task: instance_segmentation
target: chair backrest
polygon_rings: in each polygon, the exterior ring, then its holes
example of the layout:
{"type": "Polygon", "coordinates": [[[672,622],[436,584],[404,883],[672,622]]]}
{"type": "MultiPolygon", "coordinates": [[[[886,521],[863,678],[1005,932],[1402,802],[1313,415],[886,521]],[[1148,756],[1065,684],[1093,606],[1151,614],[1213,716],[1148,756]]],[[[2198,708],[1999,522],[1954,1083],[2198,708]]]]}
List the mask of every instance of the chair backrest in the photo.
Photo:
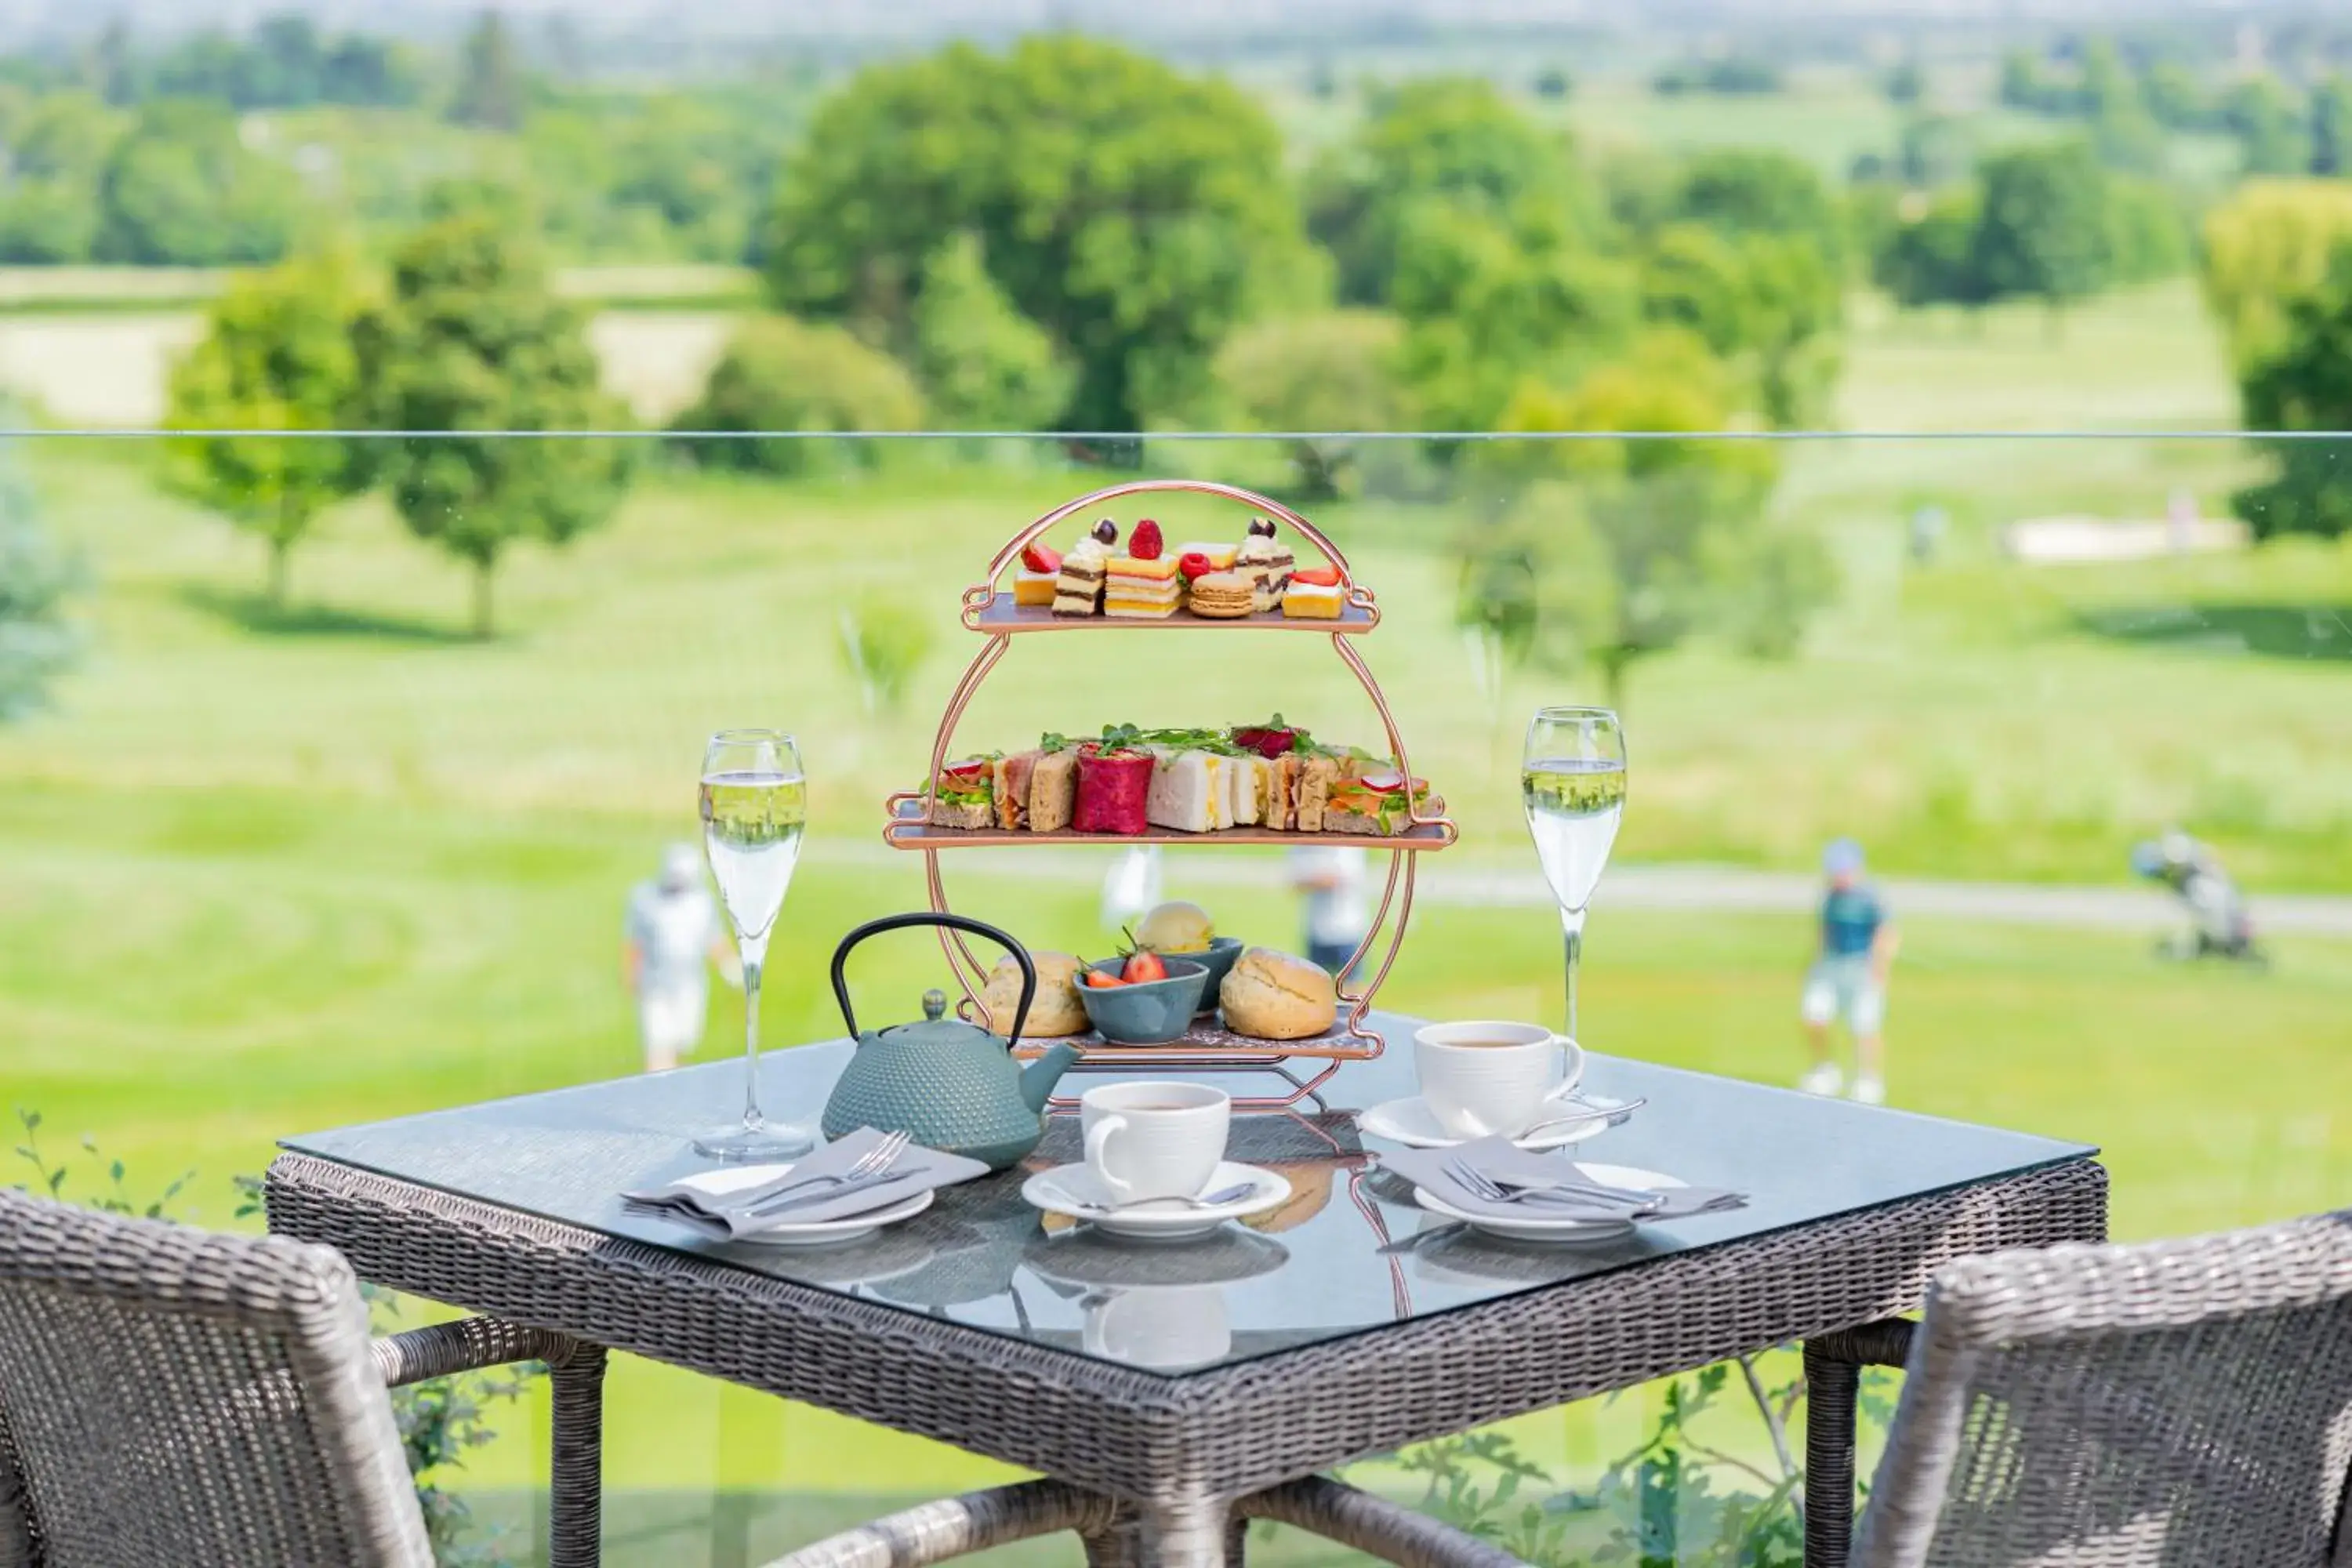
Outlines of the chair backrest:
{"type": "Polygon", "coordinates": [[[117,1217],[0,1190],[0,1468],[13,1468],[20,1503],[9,1509],[10,1479],[0,1476],[0,1563],[8,1563],[12,1529],[41,1568],[178,1568],[190,1563],[352,1564],[377,1568],[430,1568],[432,1557],[380,1372],[375,1371],[364,1308],[350,1268],[332,1250],[274,1238],[220,1236],[163,1223],[117,1217]]]}
{"type": "Polygon", "coordinates": [[[1855,1560],[1870,1568],[2098,1564],[2102,1568],[2321,1568],[2352,1562],[2352,1527],[2344,1521],[2352,1454],[2352,1211],[2227,1235],[2125,1247],[2065,1246],[1962,1259],[1937,1272],[1908,1362],[1906,1382],[1864,1520],[1855,1560]]]}

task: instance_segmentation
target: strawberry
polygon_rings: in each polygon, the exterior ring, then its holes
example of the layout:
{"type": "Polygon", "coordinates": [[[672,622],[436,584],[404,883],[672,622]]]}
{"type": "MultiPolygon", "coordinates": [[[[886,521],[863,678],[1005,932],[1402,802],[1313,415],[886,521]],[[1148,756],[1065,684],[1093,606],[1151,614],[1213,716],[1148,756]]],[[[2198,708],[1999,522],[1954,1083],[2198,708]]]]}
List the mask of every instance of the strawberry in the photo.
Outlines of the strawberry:
{"type": "Polygon", "coordinates": [[[1126,941],[1118,950],[1123,961],[1121,971],[1122,982],[1126,984],[1145,984],[1168,979],[1168,972],[1160,954],[1138,945],[1129,928],[1121,928],[1126,941]]]}
{"type": "Polygon", "coordinates": [[[1087,973],[1087,983],[1090,988],[1111,988],[1128,984],[1125,980],[1106,971],[1090,969],[1087,973]]]}
{"type": "Polygon", "coordinates": [[[1293,572],[1291,580],[1295,582],[1324,586],[1338,585],[1341,580],[1339,569],[1332,565],[1293,572]]]}
{"type": "Polygon", "coordinates": [[[1179,563],[1179,572],[1188,583],[1213,573],[1213,563],[1205,553],[1194,552],[1181,555],[1179,563]]]}
{"type": "Polygon", "coordinates": [[[1131,531],[1129,551],[1131,557],[1139,560],[1158,560],[1165,548],[1162,531],[1155,521],[1148,518],[1139,521],[1131,531]]]}
{"type": "Polygon", "coordinates": [[[1023,565],[1032,573],[1044,574],[1058,573],[1062,561],[1061,554],[1041,542],[1034,542],[1024,549],[1022,554],[1023,565]]]}

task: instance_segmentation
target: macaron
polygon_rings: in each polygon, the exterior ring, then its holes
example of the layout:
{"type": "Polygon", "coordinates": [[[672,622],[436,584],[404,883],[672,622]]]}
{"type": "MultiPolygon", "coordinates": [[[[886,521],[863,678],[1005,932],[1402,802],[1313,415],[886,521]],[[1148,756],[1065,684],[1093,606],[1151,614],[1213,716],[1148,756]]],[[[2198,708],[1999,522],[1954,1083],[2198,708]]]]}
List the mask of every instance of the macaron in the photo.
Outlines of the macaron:
{"type": "Polygon", "coordinates": [[[1194,615],[1207,618],[1241,618],[1250,615],[1254,608],[1253,579],[1249,575],[1233,572],[1214,573],[1194,579],[1191,585],[1190,609],[1194,615]]]}

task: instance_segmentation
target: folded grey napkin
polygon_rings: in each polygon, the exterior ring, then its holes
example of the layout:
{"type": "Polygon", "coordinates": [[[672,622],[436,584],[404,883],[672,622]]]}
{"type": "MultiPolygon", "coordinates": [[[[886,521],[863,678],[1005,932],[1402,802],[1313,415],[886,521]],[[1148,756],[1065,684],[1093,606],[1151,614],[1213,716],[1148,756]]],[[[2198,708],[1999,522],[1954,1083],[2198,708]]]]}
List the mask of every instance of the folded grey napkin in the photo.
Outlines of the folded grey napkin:
{"type": "MultiPolygon", "coordinates": [[[[1447,1163],[1458,1158],[1498,1184],[1581,1181],[1612,1187],[1559,1153],[1522,1151],[1505,1138],[1490,1137],[1447,1148],[1390,1152],[1381,1154],[1381,1164],[1464,1212],[1483,1216],[1607,1222],[1635,1218],[1627,1206],[1557,1193],[1527,1195],[1509,1202],[1495,1202],[1470,1191],[1447,1173],[1447,1163]]],[[[1745,1194],[1725,1189],[1688,1186],[1658,1189],[1666,1201],[1657,1208],[1639,1216],[1636,1223],[1683,1217],[1746,1205],[1745,1194]]]]}
{"type": "Polygon", "coordinates": [[[863,1127],[792,1163],[789,1170],[778,1165],[723,1167],[696,1173],[650,1191],[622,1194],[631,1207],[675,1220],[719,1239],[739,1239],[782,1226],[846,1219],[900,1203],[927,1190],[959,1184],[987,1173],[988,1167],[977,1161],[913,1144],[880,1173],[837,1184],[814,1178],[845,1175],[885,1134],[863,1127]]]}

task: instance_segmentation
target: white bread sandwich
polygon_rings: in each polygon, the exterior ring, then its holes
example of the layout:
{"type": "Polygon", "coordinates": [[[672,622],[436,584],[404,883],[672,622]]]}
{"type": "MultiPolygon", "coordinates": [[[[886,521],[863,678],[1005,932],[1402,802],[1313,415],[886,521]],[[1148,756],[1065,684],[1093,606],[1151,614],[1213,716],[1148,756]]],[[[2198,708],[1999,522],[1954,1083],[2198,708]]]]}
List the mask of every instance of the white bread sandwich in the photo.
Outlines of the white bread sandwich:
{"type": "Polygon", "coordinates": [[[1222,814],[1225,826],[1254,826],[1265,823],[1275,768],[1264,757],[1252,753],[1223,757],[1222,773],[1226,786],[1224,809],[1222,814]]]}
{"type": "Polygon", "coordinates": [[[1151,825],[1181,832],[1207,832],[1227,824],[1221,820],[1221,807],[1225,801],[1223,765],[1232,760],[1209,752],[1194,750],[1161,752],[1155,748],[1156,756],[1146,796],[1146,818],[1151,825]]]}

